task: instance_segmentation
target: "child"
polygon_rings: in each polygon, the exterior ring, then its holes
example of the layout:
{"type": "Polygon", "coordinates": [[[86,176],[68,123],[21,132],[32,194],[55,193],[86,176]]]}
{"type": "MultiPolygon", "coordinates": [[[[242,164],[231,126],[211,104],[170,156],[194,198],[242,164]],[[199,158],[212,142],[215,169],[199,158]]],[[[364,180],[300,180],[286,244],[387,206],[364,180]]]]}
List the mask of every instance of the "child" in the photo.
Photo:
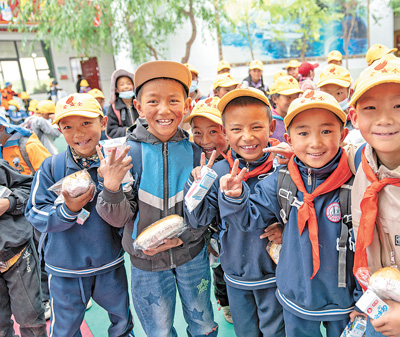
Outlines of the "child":
{"type": "Polygon", "coordinates": [[[25,128],[15,125],[9,123],[4,116],[0,115],[0,131],[1,155],[8,163],[19,171],[22,175],[33,175],[37,171],[44,160],[51,155],[38,138],[36,134],[25,128]]]}
{"type": "Polygon", "coordinates": [[[168,61],[152,61],[142,64],[135,72],[136,94],[135,106],[141,117],[128,133],[129,156],[134,159],[131,171],[137,184],[133,190],[134,196],[138,204],[137,213],[133,203],[122,194],[121,179],[116,179],[113,169],[119,172],[118,163],[102,163],[101,172],[104,177],[104,188],[100,196],[97,209],[100,215],[115,226],[124,227],[123,242],[124,249],[130,254],[132,265],[132,296],[135,308],[147,336],[177,336],[173,326],[177,286],[183,307],[184,316],[188,325],[187,330],[189,336],[217,336],[218,326],[214,321],[210,298],[210,284],[211,278],[207,251],[204,239],[204,230],[187,229],[179,237],[166,240],[158,248],[145,251],[133,250],[133,241],[147,226],[171,214],[183,215],[183,188],[186,180],[194,166],[200,163],[201,148],[188,141],[188,134],[178,127],[185,111],[191,106],[188,96],[192,76],[189,69],[180,63],[168,61]]]}
{"type": "MultiPolygon", "coordinates": [[[[276,266],[266,251],[267,239],[260,240],[263,229],[245,233],[236,228],[232,223],[221,222],[219,216],[222,207],[218,203],[218,196],[219,178],[217,178],[207,195],[192,213],[184,211],[191,227],[206,226],[216,220],[221,229],[220,236],[221,247],[220,260],[225,276],[231,313],[234,325],[235,332],[238,337],[251,336],[285,336],[285,331],[281,307],[275,298],[275,270],[276,266]]],[[[275,128],[275,122],[272,118],[270,105],[266,96],[259,90],[251,88],[233,90],[224,96],[218,104],[231,149],[226,155],[226,159],[215,164],[213,168],[220,177],[230,172],[235,158],[239,161],[240,167],[248,170],[246,178],[252,189],[261,180],[273,171],[273,155],[269,153],[265,154],[263,149],[279,142],[269,138],[275,128]]],[[[199,174],[199,168],[195,168],[185,187],[185,193],[199,174]]],[[[207,166],[213,165],[211,159],[207,166]]]]}
{"type": "Polygon", "coordinates": [[[82,79],[80,82],[80,86],[79,93],[88,93],[91,89],[91,88],[87,80],[86,79],[82,79]]]}
{"type": "Polygon", "coordinates": [[[54,143],[54,139],[60,136],[61,134],[59,130],[51,125],[50,115],[54,115],[55,111],[55,103],[50,100],[43,100],[38,103],[35,114],[27,118],[24,123],[25,127],[31,130],[36,134],[43,145],[49,151],[52,156],[58,153],[58,151],[54,143]]]}
{"type": "Polygon", "coordinates": [[[354,243],[350,236],[349,248],[346,255],[348,236],[347,226],[341,223],[341,207],[340,187],[348,182],[352,175],[347,162],[347,154],[339,147],[348,132],[344,127],[346,116],[333,96],[319,91],[306,91],[302,97],[293,101],[284,120],[288,132],[284,137],[293,149],[295,154],[289,161],[288,170],[275,172],[256,186],[254,194],[250,195],[252,191],[241,179],[244,175],[244,170],[237,177],[238,167],[237,163],[231,173],[220,179],[221,192],[218,199],[223,220],[247,232],[275,222],[275,218],[285,225],[282,248],[276,271],[277,297],[283,308],[287,337],[321,336],[320,327],[322,321],[327,330],[327,336],[339,336],[349,321],[349,315],[354,309],[354,295],[360,295],[355,289],[355,282],[352,272],[352,267],[354,243]],[[279,205],[286,197],[292,207],[287,210],[279,205]],[[344,242],[344,254],[338,254],[337,246],[342,247],[340,242],[344,242]],[[286,185],[281,180],[284,176],[291,177],[286,179],[286,185]],[[292,183],[296,189],[292,192],[290,187],[292,183]]]}
{"type": "Polygon", "coordinates": [[[224,60],[220,60],[217,66],[217,73],[218,75],[223,74],[230,73],[231,67],[230,63],[224,60]]]}
{"type": "Polygon", "coordinates": [[[224,95],[233,90],[237,88],[237,87],[240,83],[233,77],[229,74],[221,74],[223,75],[218,75],[216,79],[213,84],[213,90],[214,96],[216,96],[221,99],[224,95]]]}
{"type": "MultiPolygon", "coordinates": [[[[50,334],[54,336],[80,336],[80,328],[88,301],[91,297],[106,310],[112,323],[108,331],[109,336],[132,336],[133,323],[129,305],[129,299],[123,253],[119,231],[100,218],[96,210],[97,194],[94,190],[102,190],[102,184],[97,173],[100,163],[95,150],[100,138],[101,131],[105,129],[107,122],[97,101],[90,94],[73,94],[59,101],[56,107],[55,119],[53,123],[58,125],[69,147],[66,151],[45,160],[36,174],[32,186],[32,192],[26,210],[26,216],[35,228],[43,233],[40,241],[44,247],[44,258],[49,276],[49,286],[52,309],[50,334]],[[61,191],[65,200],[55,204],[57,195],[47,189],[61,179],[83,169],[87,170],[93,181],[86,193],[74,198],[65,191],[61,191]],[[82,214],[83,207],[89,213],[89,217],[84,221],[82,214]]],[[[116,175],[126,173],[121,169],[116,175]]]]}
{"type": "Polygon", "coordinates": [[[24,121],[28,116],[28,115],[25,111],[20,109],[20,105],[19,104],[16,100],[12,99],[8,101],[8,108],[7,112],[10,120],[12,124],[17,125],[22,124],[24,121]]]}
{"type": "MultiPolygon", "coordinates": [[[[223,155],[227,153],[229,145],[225,130],[222,125],[221,115],[217,107],[219,100],[218,96],[197,102],[195,107],[192,113],[186,118],[185,122],[191,125],[194,143],[201,147],[207,160],[209,160],[213,152],[217,150],[217,156],[216,160],[223,159],[223,155]]],[[[212,268],[213,272],[214,288],[214,293],[218,303],[222,308],[225,319],[230,323],[232,323],[226,286],[223,275],[223,271],[220,264],[212,268]]],[[[218,241],[218,235],[219,231],[216,224],[214,223],[209,225],[209,235],[205,237],[208,245],[208,251],[218,258],[218,254],[210,244],[211,237],[218,241]]]]}
{"type": "Polygon", "coordinates": [[[299,81],[299,68],[301,64],[300,63],[298,60],[292,59],[294,60],[290,60],[286,67],[287,74],[293,77],[297,80],[299,81]]]}
{"type": "Polygon", "coordinates": [[[111,77],[110,88],[110,105],[107,114],[108,120],[106,134],[111,138],[125,137],[128,127],[135,124],[136,120],[139,116],[133,104],[134,96],[134,75],[126,70],[120,69],[114,71],[111,77]]]}
{"type": "Polygon", "coordinates": [[[342,65],[342,53],[341,55],[340,51],[334,50],[330,52],[329,52],[327,56],[327,61],[328,65],[331,64],[337,65],[340,66],[342,65]]]}
{"type": "Polygon", "coordinates": [[[102,91],[96,88],[91,90],[87,93],[89,94],[95,98],[99,103],[103,111],[103,113],[106,113],[108,111],[104,111],[105,97],[102,91]]]}
{"type": "Polygon", "coordinates": [[[299,97],[299,95],[304,92],[300,88],[298,83],[296,79],[291,76],[282,76],[275,81],[272,85],[268,94],[270,95],[274,108],[272,111],[272,115],[276,122],[276,127],[272,137],[279,140],[280,142],[284,142],[285,126],[283,120],[287,113],[289,106],[294,99],[299,97]]]}
{"type": "Polygon", "coordinates": [[[316,88],[316,87],[313,81],[315,75],[314,70],[314,69],[318,67],[320,65],[318,63],[312,64],[307,62],[303,62],[300,66],[298,71],[299,71],[299,80],[300,89],[304,91],[308,89],[313,90],[316,88]]]}
{"type": "Polygon", "coordinates": [[[0,332],[1,336],[15,336],[11,317],[12,313],[20,327],[21,336],[38,336],[43,337],[47,336],[40,289],[40,266],[32,238],[32,227],[24,216],[24,211],[31,189],[32,177],[20,174],[4,160],[0,158],[0,185],[11,190],[10,196],[0,198],[0,223],[1,227],[0,236],[0,332]]]}
{"type": "Polygon", "coordinates": [[[191,112],[198,101],[206,98],[206,96],[202,95],[198,87],[198,77],[199,73],[197,69],[192,65],[187,63],[183,64],[189,69],[191,73],[192,79],[191,85],[189,89],[189,96],[191,99],[191,112]]]}
{"type": "Polygon", "coordinates": [[[262,61],[258,60],[254,60],[250,62],[249,67],[249,76],[245,78],[242,82],[246,87],[252,87],[260,90],[266,95],[268,90],[268,86],[264,84],[262,74],[263,76],[263,65],[262,61]]]}
{"type": "Polygon", "coordinates": [[[368,65],[369,66],[375,61],[381,59],[383,56],[392,54],[391,55],[390,57],[394,58],[395,57],[392,53],[397,51],[397,48],[394,48],[390,49],[386,46],[381,44],[375,44],[369,48],[366,54],[365,58],[368,65]]]}
{"type": "Polygon", "coordinates": [[[1,89],[1,106],[5,108],[5,110],[8,110],[8,102],[13,99],[13,96],[17,96],[18,94],[12,90],[12,83],[10,82],[6,82],[5,84],[5,88],[1,89]]]}
{"type": "MultiPolygon", "coordinates": [[[[400,103],[399,95],[400,85],[400,59],[390,59],[386,56],[375,62],[361,73],[357,86],[350,102],[355,108],[355,112],[352,116],[353,123],[361,132],[367,143],[362,153],[361,162],[357,170],[352,193],[352,208],[353,224],[357,241],[354,268],[355,273],[358,267],[368,267],[372,274],[382,267],[387,267],[400,264],[399,227],[399,211],[398,203],[400,192],[400,141],[399,137],[400,123],[399,107],[400,103]]],[[[384,299],[391,309],[382,317],[368,323],[366,336],[398,336],[400,332],[400,303],[384,299]]],[[[349,157],[354,155],[351,150],[349,157]]]]}

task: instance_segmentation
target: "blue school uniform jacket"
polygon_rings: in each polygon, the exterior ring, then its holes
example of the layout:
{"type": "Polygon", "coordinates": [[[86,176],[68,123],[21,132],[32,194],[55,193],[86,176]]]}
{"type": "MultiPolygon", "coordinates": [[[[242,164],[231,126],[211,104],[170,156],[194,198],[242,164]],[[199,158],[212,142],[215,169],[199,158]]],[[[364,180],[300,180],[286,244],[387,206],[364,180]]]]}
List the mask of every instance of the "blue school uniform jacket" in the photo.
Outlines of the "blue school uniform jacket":
{"type": "MultiPolygon", "coordinates": [[[[338,288],[338,257],[337,242],[340,237],[341,225],[340,218],[339,189],[316,197],[314,201],[319,230],[318,232],[320,259],[320,268],[314,278],[310,279],[313,273],[312,249],[307,226],[300,237],[297,219],[298,211],[297,207],[292,207],[288,217],[288,221],[284,228],[282,249],[276,271],[277,297],[279,301],[285,309],[304,319],[320,321],[331,321],[345,319],[353,309],[355,300],[360,296],[352,273],[355,242],[351,230],[351,238],[347,244],[346,265],[346,288],[338,288]]],[[[251,194],[252,188],[243,183],[243,194],[238,198],[230,198],[219,192],[219,201],[222,219],[241,230],[246,232],[265,227],[265,223],[270,224],[277,218],[283,223],[280,217],[280,208],[277,197],[277,189],[278,171],[255,186],[255,194],[251,194]]],[[[295,160],[308,193],[312,193],[336,168],[339,162],[342,149],[330,163],[319,169],[308,169],[297,157],[295,160]],[[307,184],[310,175],[311,185],[307,184]]],[[[298,191],[296,196],[299,201],[303,201],[303,193],[298,191]]]]}
{"type": "MultiPolygon", "coordinates": [[[[269,239],[260,239],[260,235],[263,234],[266,225],[252,231],[244,232],[237,227],[220,220],[219,211],[222,205],[218,205],[218,199],[219,181],[222,176],[230,172],[230,166],[226,159],[214,164],[213,168],[218,175],[218,177],[201,203],[190,214],[185,206],[185,215],[189,224],[194,228],[206,226],[214,221],[220,222],[220,241],[221,245],[220,258],[221,266],[224,271],[226,283],[233,287],[250,290],[268,288],[276,286],[275,279],[275,270],[276,266],[265,249],[269,239]]],[[[242,158],[238,157],[232,149],[231,151],[233,159],[239,158],[240,163],[238,167],[242,168],[247,166],[250,171],[265,162],[270,154],[266,154],[257,161],[248,163],[242,158]]],[[[247,180],[249,188],[253,191],[256,184],[268,175],[264,174],[247,180]]],[[[185,194],[193,182],[193,178],[191,175],[185,186],[185,194]]]]}
{"type": "Polygon", "coordinates": [[[86,204],[84,208],[91,213],[89,217],[83,225],[76,223],[78,212],[71,212],[64,203],[54,205],[57,195],[47,189],[60,179],[82,169],[73,159],[69,147],[66,151],[44,160],[40,168],[36,173],[32,185],[32,190],[25,213],[27,218],[37,230],[43,233],[39,244],[44,246],[44,259],[46,263],[46,271],[50,274],[63,277],[80,277],[96,275],[118,268],[124,263],[121,237],[117,228],[112,227],[99,216],[95,208],[98,194],[102,189],[102,183],[99,179],[97,173],[99,162],[92,164],[88,170],[96,186],[96,191],[93,200],[86,204]]]}

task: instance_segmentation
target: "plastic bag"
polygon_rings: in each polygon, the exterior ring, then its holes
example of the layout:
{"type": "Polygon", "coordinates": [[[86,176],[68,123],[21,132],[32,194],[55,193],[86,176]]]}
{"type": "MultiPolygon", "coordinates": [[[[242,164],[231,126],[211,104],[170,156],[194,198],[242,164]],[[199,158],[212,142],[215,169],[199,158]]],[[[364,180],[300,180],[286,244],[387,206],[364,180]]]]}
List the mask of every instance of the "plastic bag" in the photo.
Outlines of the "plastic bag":
{"type": "Polygon", "coordinates": [[[52,191],[58,195],[58,197],[54,203],[64,202],[64,198],[61,191],[65,191],[71,196],[69,197],[75,198],[87,192],[91,184],[95,184],[94,183],[90,175],[86,169],[79,171],[65,177],[58,181],[50,187],[47,190],[52,191]]]}
{"type": "Polygon", "coordinates": [[[269,241],[266,248],[268,253],[275,264],[278,264],[279,259],[282,246],[282,244],[277,244],[271,241],[269,241]]]}
{"type": "Polygon", "coordinates": [[[190,214],[199,204],[206,194],[218,176],[215,171],[206,166],[202,166],[200,173],[201,177],[199,182],[194,181],[187,193],[185,197],[185,203],[190,214]]]}
{"type": "Polygon", "coordinates": [[[136,250],[144,250],[153,249],[158,247],[164,243],[163,240],[175,238],[182,234],[186,230],[187,226],[184,222],[184,220],[181,216],[177,215],[170,215],[157,221],[145,228],[135,240],[134,239],[133,248],[136,250]]]}
{"type": "Polygon", "coordinates": [[[360,316],[356,316],[353,322],[350,321],[340,336],[341,337],[361,337],[365,336],[365,334],[367,322],[366,318],[364,316],[358,315],[360,316]]]}
{"type": "MultiPolygon", "coordinates": [[[[126,147],[126,137],[120,137],[118,138],[110,139],[106,140],[102,140],[98,143],[102,146],[104,154],[106,161],[108,161],[111,155],[112,150],[116,148],[115,157],[118,157],[126,147]]],[[[128,192],[132,187],[134,180],[129,170],[125,175],[121,183],[124,192],[128,192]]]]}

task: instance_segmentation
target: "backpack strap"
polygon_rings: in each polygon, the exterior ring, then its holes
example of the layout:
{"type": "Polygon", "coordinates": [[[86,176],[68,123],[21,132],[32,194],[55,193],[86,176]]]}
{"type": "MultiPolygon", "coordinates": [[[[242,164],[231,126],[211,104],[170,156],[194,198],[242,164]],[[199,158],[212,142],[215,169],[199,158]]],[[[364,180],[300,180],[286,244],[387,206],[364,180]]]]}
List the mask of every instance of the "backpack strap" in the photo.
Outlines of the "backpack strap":
{"type": "Polygon", "coordinates": [[[29,139],[29,137],[25,137],[25,136],[20,138],[18,144],[21,155],[23,159],[29,168],[31,172],[31,176],[35,174],[35,170],[33,167],[29,158],[29,156],[26,150],[26,145],[29,139]]]}
{"type": "Polygon", "coordinates": [[[116,102],[112,103],[112,108],[116,116],[118,121],[118,125],[121,126],[122,126],[121,119],[121,111],[116,109],[115,107],[115,103],[116,102]]]}
{"type": "Polygon", "coordinates": [[[294,206],[299,209],[303,202],[299,201],[296,196],[298,191],[297,187],[290,176],[289,170],[285,166],[279,169],[278,175],[277,192],[278,202],[281,209],[280,211],[280,215],[284,224],[288,223],[287,222],[291,207],[294,206]]]}
{"type": "Polygon", "coordinates": [[[346,287],[346,256],[347,248],[346,246],[350,231],[352,228],[351,201],[351,192],[354,179],[353,175],[345,184],[340,187],[339,196],[340,201],[341,219],[341,229],[340,238],[337,239],[338,261],[338,287],[346,287]]]}
{"type": "Polygon", "coordinates": [[[367,143],[365,143],[361,145],[357,150],[355,155],[354,162],[356,170],[358,170],[358,168],[361,163],[361,158],[362,152],[365,147],[367,143]]]}
{"type": "Polygon", "coordinates": [[[51,175],[53,178],[55,182],[56,182],[64,178],[67,170],[67,151],[58,154],[51,157],[51,166],[50,171],[51,169],[51,175]]]}

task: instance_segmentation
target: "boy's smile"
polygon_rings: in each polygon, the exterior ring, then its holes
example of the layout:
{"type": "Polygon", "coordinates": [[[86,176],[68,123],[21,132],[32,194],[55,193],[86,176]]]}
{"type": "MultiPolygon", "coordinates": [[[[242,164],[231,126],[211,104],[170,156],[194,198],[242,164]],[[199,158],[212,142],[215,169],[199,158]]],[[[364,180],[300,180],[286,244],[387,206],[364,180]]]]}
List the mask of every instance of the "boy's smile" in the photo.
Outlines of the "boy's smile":
{"type": "Polygon", "coordinates": [[[289,145],[293,148],[295,155],[307,166],[314,168],[320,168],[324,166],[332,160],[338,152],[340,144],[348,133],[348,130],[343,128],[335,114],[325,109],[317,108],[313,108],[302,112],[294,118],[290,125],[290,135],[285,133],[285,139],[289,145]]]}
{"type": "Polygon", "coordinates": [[[107,122],[107,118],[105,116],[100,122],[100,117],[95,118],[91,118],[79,116],[69,116],[61,119],[58,124],[60,130],[64,136],[67,143],[70,147],[74,149],[77,154],[83,157],[88,157],[96,153],[96,145],[98,145],[101,135],[101,131],[105,130],[107,122]]]}
{"type": "Polygon", "coordinates": [[[155,79],[142,85],[140,102],[135,99],[135,106],[141,117],[146,119],[148,123],[148,131],[151,133],[163,142],[168,141],[175,134],[184,114],[185,110],[189,109],[190,102],[190,98],[185,99],[183,86],[178,82],[174,80],[164,79],[155,79]]]}
{"type": "Polygon", "coordinates": [[[367,142],[373,147],[382,163],[391,170],[400,165],[400,84],[394,83],[385,83],[376,86],[364,93],[357,102],[356,107],[356,114],[351,115],[354,123],[355,121],[355,126],[360,129],[362,135],[367,142]]]}
{"type": "Polygon", "coordinates": [[[262,150],[267,147],[269,141],[269,137],[275,129],[275,119],[270,124],[265,106],[259,105],[249,105],[247,106],[234,106],[226,108],[224,114],[226,132],[231,148],[239,155],[247,161],[255,161],[262,157],[264,154],[262,150]]]}

